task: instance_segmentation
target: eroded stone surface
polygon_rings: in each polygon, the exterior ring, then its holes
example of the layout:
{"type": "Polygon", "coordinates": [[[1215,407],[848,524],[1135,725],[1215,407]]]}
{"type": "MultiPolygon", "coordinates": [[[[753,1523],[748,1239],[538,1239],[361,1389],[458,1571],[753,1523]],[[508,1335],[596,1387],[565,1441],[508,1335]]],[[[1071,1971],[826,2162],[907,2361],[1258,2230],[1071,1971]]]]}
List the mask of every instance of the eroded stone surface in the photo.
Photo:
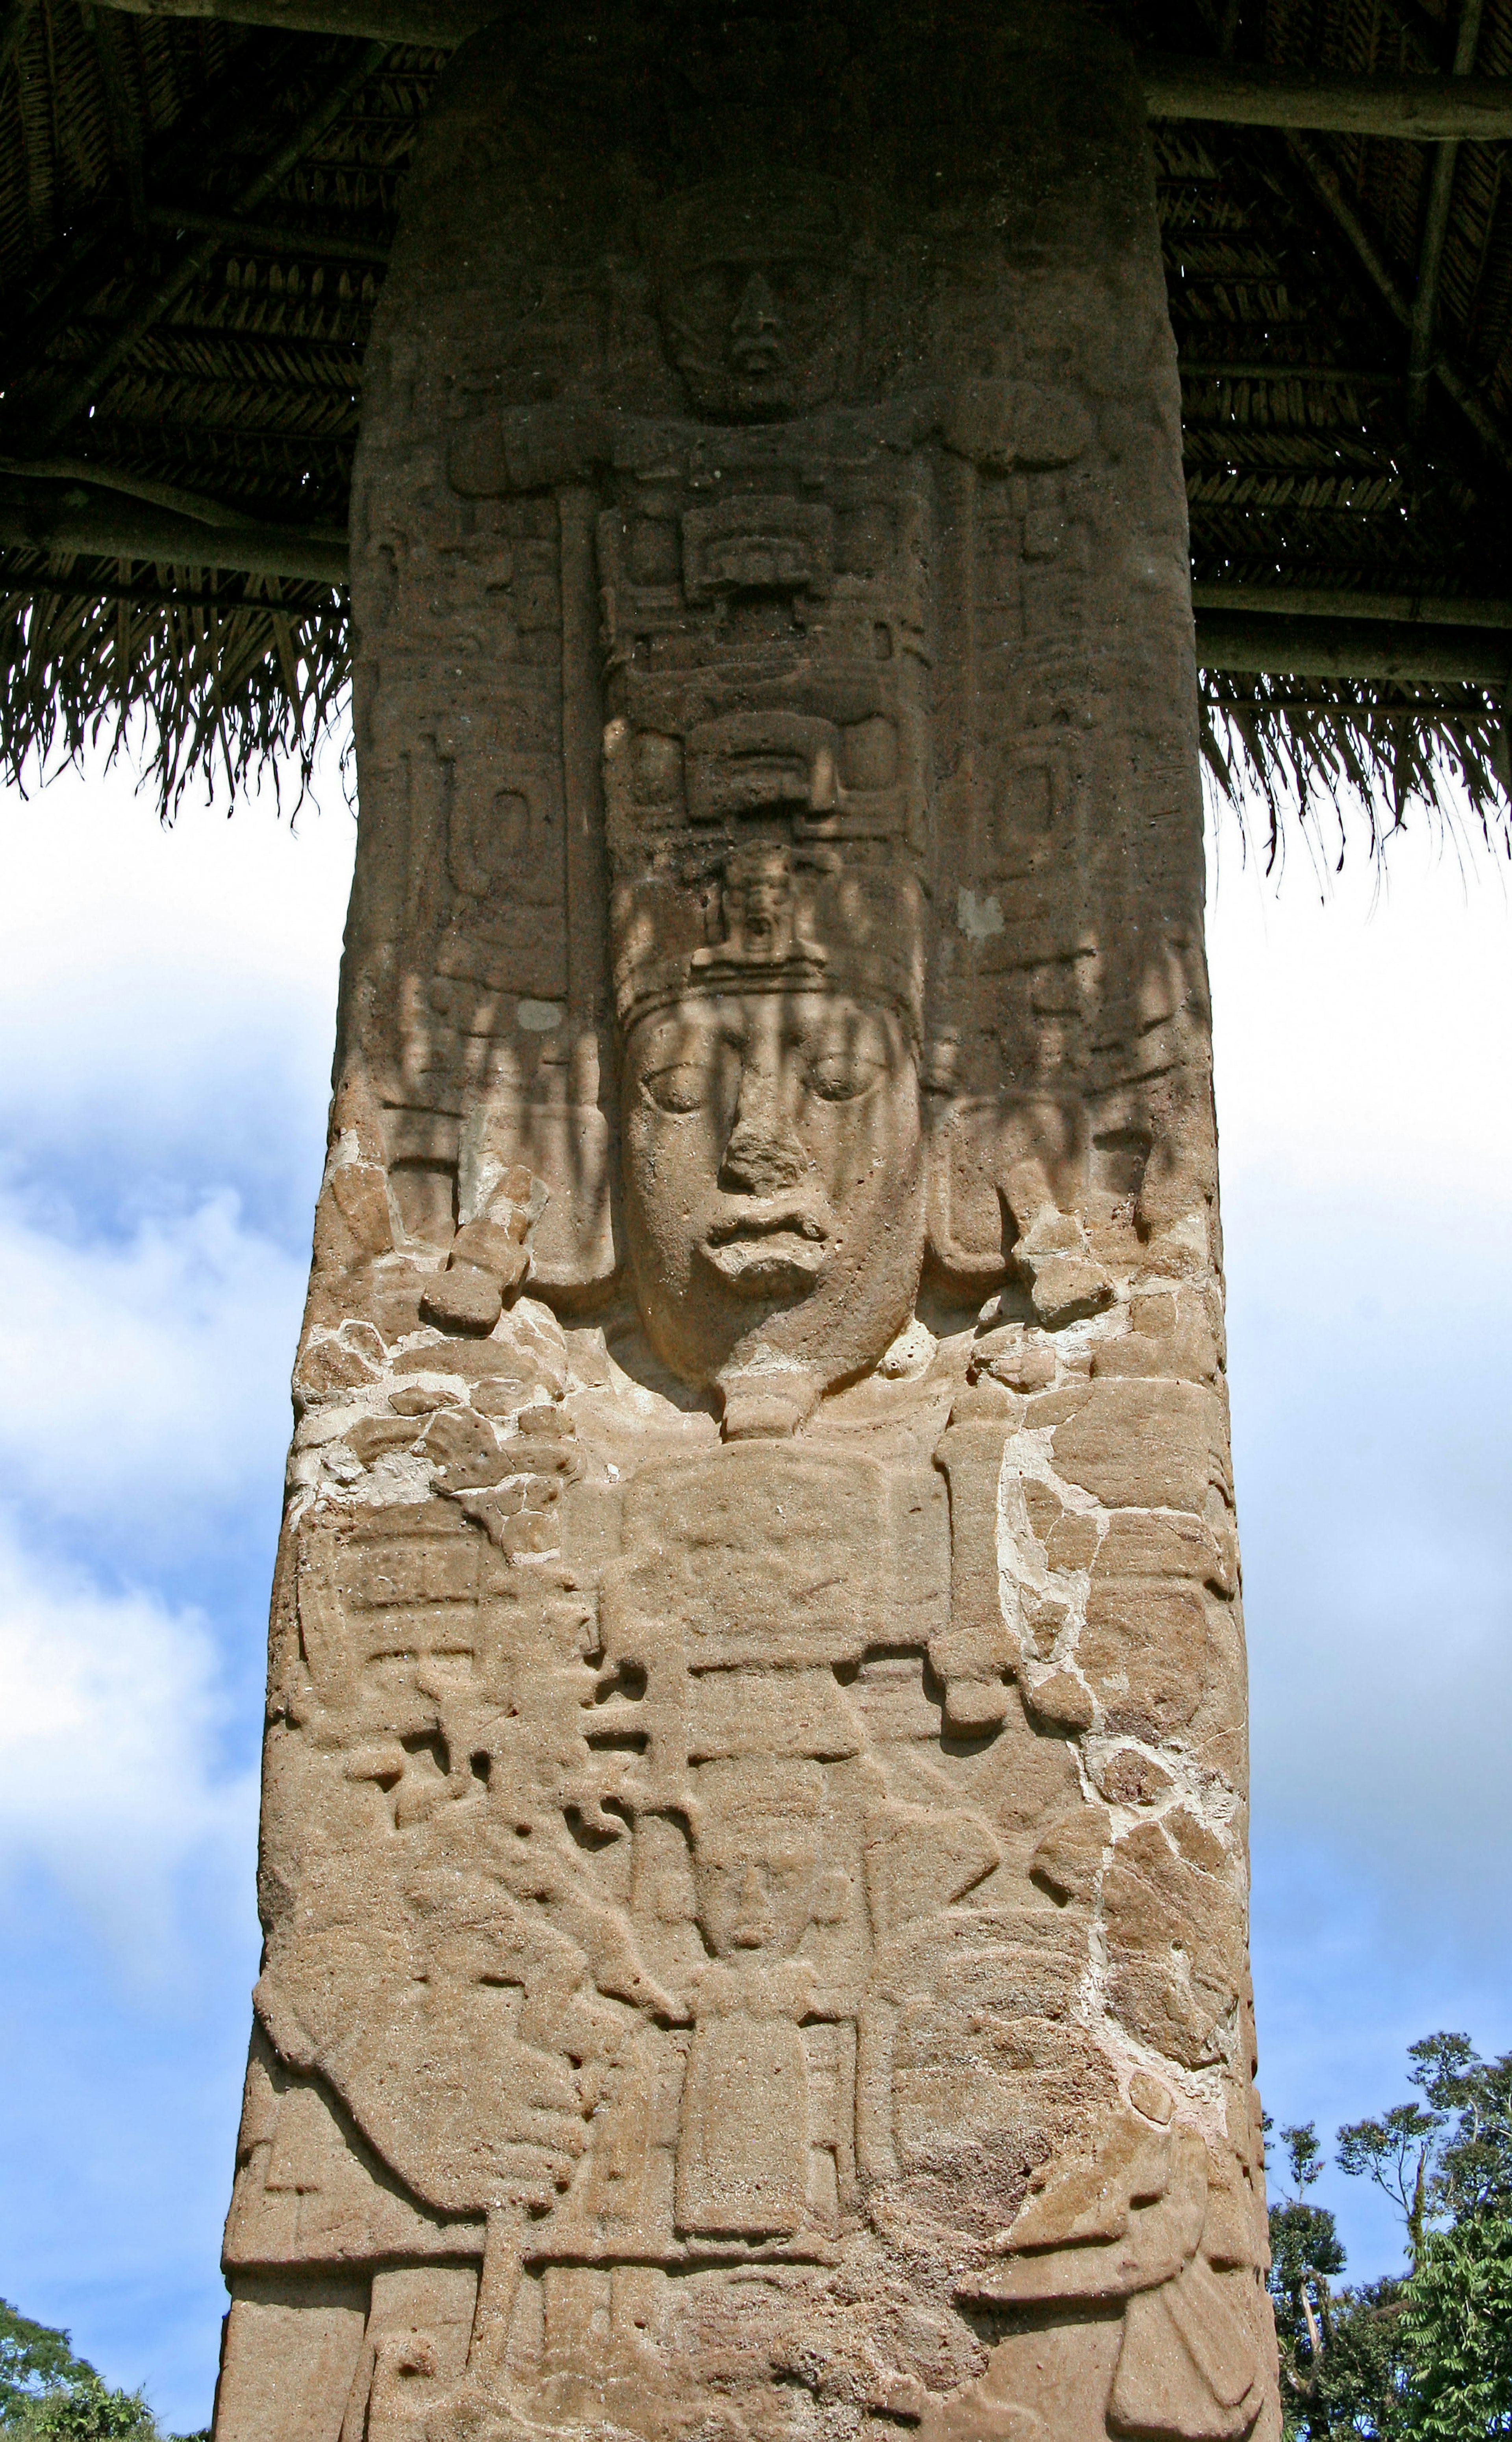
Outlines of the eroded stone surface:
{"type": "Polygon", "coordinates": [[[536,2434],[781,2442],[1274,2435],[1277,2421],[1245,1949],[1243,1658],[1223,1377],[1192,657],[1176,388],[1136,82],[1128,58],[1070,9],[994,7],[920,23],[821,11],[778,44],[736,13],[653,64],[631,23],[477,40],[455,62],[413,174],[369,366],[353,525],[362,829],[273,1622],[261,1892],[266,1941],[226,2254],[233,2296],[218,2409],[220,2442],[431,2442],[536,2434]]]}

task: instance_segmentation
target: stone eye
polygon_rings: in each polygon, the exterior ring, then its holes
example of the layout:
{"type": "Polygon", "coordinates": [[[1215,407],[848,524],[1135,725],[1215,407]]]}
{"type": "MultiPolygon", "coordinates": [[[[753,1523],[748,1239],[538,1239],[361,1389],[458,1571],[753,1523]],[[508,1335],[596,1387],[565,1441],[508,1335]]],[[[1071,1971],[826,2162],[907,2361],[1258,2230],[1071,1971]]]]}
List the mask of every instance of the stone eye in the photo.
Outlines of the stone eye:
{"type": "Polygon", "coordinates": [[[821,1053],[813,1060],[808,1072],[811,1089],[823,1100],[838,1103],[859,1098],[873,1086],[882,1071],[882,1063],[874,1056],[853,1048],[821,1053]]]}
{"type": "Polygon", "coordinates": [[[716,316],[728,309],[734,301],[734,282],[731,273],[723,266],[710,265],[694,274],[685,283],[684,297],[687,307],[699,318],[716,316]]]}
{"type": "Polygon", "coordinates": [[[708,1098],[709,1079],[707,1070],[701,1066],[688,1062],[677,1062],[647,1073],[642,1080],[643,1090],[654,1105],[665,1112],[685,1114],[701,1108],[708,1098]]]}
{"type": "Polygon", "coordinates": [[[800,307],[811,305],[822,291],[822,276],[818,265],[808,262],[798,261],[775,265],[772,275],[772,285],[786,303],[800,307]]]}

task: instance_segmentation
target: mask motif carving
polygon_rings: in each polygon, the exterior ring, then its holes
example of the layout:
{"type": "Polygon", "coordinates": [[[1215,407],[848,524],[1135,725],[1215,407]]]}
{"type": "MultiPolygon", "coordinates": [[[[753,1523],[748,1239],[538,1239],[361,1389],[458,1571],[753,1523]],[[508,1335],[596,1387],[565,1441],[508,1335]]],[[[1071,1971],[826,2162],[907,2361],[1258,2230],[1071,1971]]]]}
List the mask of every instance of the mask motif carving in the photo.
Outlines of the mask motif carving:
{"type": "Polygon", "coordinates": [[[659,321],[695,414],[720,422],[766,421],[797,415],[824,406],[854,382],[865,308],[865,256],[851,191],[811,174],[784,177],[781,173],[758,180],[712,182],[664,208],[651,233],[659,321]]]}
{"type": "Polygon", "coordinates": [[[957,30],[1004,118],[976,173],[859,40],[842,124],[764,158],[773,63],[755,51],[675,174],[587,145],[592,92],[618,98],[613,46],[520,92],[484,36],[459,62],[415,174],[365,404],[355,564],[363,829],[275,1613],[262,1877],[267,1939],[226,2256],[234,2293],[217,2418],[221,2442],[439,2442],[585,2433],[767,2442],[808,2436],[1245,2442],[1278,2433],[1245,1954],[1242,1655],[1222,1372],[1180,474],[1162,289],[1129,62],[1069,9],[1003,10],[957,30]]]}

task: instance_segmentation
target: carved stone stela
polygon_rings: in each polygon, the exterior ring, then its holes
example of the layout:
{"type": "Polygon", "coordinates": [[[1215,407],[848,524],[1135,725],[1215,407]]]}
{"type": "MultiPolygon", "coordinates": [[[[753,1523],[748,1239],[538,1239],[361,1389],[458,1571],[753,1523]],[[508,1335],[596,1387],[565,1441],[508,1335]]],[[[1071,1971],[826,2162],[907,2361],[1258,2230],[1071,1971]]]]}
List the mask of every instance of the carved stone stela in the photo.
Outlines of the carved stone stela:
{"type": "Polygon", "coordinates": [[[944,17],[712,17],[674,59],[630,19],[475,41],[453,65],[415,171],[368,373],[353,530],[361,834],[273,1626],[261,1888],[266,1938],[229,2227],[220,2442],[461,2442],[464,2435],[1090,2442],[1105,2433],[1218,2442],[1278,2431],[1246,1953],[1244,1669],[1225,1398],[1193,683],[1176,385],[1137,87],[1126,55],[1071,9],[1005,6],[944,17]]]}

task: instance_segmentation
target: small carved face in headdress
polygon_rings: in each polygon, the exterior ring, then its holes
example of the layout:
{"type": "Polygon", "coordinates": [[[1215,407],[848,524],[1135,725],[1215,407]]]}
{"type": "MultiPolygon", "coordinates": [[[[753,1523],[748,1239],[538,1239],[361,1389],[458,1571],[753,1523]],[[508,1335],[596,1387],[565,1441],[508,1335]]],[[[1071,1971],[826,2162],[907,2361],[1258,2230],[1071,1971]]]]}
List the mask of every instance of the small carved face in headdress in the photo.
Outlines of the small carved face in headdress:
{"type": "Polygon", "coordinates": [[[672,358],[686,382],[696,411],[721,419],[753,420],[791,416],[824,405],[854,376],[862,303],[843,210],[829,182],[818,179],[761,191],[720,183],[677,198],[664,215],[658,304],[672,358]]]}
{"type": "Polygon", "coordinates": [[[792,1957],[813,1918],[820,1858],[819,1819],[823,1795],[822,1773],[811,1763],[776,1764],[758,1759],[739,1759],[709,1766],[699,1776],[701,1814],[695,1844],[699,1921],[710,1950],[720,1959],[792,1957]]]}

